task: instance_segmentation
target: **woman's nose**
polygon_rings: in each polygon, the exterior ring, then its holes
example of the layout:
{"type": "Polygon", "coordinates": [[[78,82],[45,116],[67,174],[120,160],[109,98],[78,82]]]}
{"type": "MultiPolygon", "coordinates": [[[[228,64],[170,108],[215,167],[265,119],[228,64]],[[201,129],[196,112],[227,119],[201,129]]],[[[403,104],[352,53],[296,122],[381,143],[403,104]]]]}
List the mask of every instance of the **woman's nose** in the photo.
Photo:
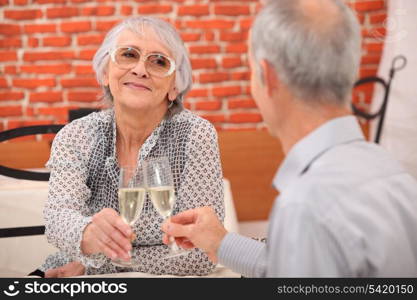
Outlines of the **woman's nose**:
{"type": "Polygon", "coordinates": [[[138,76],[144,78],[148,78],[149,76],[149,74],[146,69],[145,63],[141,58],[136,65],[136,66],[131,69],[131,72],[136,76],[138,76]]]}

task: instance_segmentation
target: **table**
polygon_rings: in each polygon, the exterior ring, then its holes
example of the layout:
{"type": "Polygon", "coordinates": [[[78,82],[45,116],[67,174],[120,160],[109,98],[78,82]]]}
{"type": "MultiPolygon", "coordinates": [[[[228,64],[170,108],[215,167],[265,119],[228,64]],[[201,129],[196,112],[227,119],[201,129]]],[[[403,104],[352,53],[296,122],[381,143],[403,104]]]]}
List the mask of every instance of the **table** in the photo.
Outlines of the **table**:
{"type": "Polygon", "coordinates": [[[164,275],[156,275],[147,273],[135,272],[112,273],[112,274],[89,275],[77,276],[73,278],[240,278],[241,276],[240,274],[236,273],[229,269],[221,265],[217,265],[213,272],[211,274],[204,276],[186,276],[164,275]]]}

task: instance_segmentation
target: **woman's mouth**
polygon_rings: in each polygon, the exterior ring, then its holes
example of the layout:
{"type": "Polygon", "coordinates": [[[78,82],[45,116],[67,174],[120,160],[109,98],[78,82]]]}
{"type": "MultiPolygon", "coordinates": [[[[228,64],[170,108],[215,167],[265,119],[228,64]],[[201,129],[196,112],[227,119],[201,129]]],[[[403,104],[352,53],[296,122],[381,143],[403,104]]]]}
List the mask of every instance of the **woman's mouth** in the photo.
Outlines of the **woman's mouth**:
{"type": "Polygon", "coordinates": [[[124,85],[130,88],[137,90],[146,90],[151,91],[151,89],[145,85],[139,83],[131,82],[125,82],[124,85]]]}

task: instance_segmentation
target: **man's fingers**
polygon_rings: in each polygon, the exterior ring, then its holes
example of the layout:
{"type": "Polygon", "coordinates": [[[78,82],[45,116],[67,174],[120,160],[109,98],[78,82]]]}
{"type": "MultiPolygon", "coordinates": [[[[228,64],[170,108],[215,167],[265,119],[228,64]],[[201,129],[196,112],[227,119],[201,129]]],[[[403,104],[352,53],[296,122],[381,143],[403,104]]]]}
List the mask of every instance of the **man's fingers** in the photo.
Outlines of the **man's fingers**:
{"type": "Polygon", "coordinates": [[[178,224],[172,222],[168,222],[163,224],[162,230],[167,234],[174,237],[185,237],[189,239],[191,239],[192,232],[194,225],[192,224],[188,225],[184,225],[178,224]]]}
{"type": "Polygon", "coordinates": [[[189,224],[194,223],[197,217],[196,210],[197,209],[190,209],[192,210],[187,210],[179,213],[171,217],[170,220],[172,222],[180,224],[189,224]]]}

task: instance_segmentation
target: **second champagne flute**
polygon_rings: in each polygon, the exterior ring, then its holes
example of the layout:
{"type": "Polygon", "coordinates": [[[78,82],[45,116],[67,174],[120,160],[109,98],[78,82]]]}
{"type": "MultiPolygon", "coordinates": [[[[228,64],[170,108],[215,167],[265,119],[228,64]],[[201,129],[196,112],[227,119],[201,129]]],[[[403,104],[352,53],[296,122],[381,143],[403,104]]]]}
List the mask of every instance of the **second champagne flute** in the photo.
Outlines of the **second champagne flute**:
{"type": "MultiPolygon", "coordinates": [[[[129,167],[121,167],[120,170],[118,197],[120,214],[124,222],[133,227],[134,224],[138,219],[142,210],[146,193],[143,173],[143,169],[139,166],[137,169],[129,167]]],[[[128,262],[120,259],[112,260],[112,264],[121,267],[133,267],[138,264],[131,258],[128,262]]],[[[132,251],[129,252],[132,258],[132,251]]]]}
{"type": "MultiPolygon", "coordinates": [[[[147,187],[152,203],[157,211],[164,219],[168,219],[172,214],[176,199],[172,174],[168,158],[166,157],[161,157],[157,158],[152,158],[145,162],[145,170],[147,187]]],[[[178,247],[173,237],[169,237],[169,254],[164,258],[169,258],[187,254],[188,252],[178,247]]]]}

